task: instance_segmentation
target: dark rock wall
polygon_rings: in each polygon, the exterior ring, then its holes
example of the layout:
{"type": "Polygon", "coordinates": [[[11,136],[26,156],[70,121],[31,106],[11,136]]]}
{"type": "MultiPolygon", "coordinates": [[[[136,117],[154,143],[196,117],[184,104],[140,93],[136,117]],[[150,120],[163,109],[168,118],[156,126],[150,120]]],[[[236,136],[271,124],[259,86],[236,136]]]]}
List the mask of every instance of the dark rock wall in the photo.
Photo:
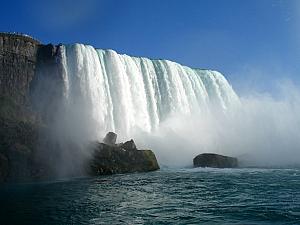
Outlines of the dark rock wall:
{"type": "Polygon", "coordinates": [[[47,155],[47,160],[40,157],[38,153],[45,148],[50,148],[54,143],[44,144],[44,142],[51,142],[42,134],[47,132],[40,132],[48,129],[45,113],[52,114],[56,108],[49,102],[58,96],[48,90],[55,90],[55,85],[62,82],[57,78],[61,73],[59,63],[57,63],[59,47],[51,45],[44,45],[30,37],[21,35],[5,33],[0,33],[0,181],[12,181],[29,180],[49,176],[51,168],[48,167],[51,156],[47,155]],[[36,107],[36,100],[40,101],[44,105],[38,105],[39,108],[36,107]],[[50,76],[52,80],[56,80],[56,83],[49,83],[50,76]]]}
{"type": "Polygon", "coordinates": [[[20,35],[4,33],[0,33],[0,95],[12,97],[15,101],[22,104],[26,104],[29,102],[29,98],[30,84],[33,79],[34,78],[37,60],[37,53],[40,43],[40,42],[29,37],[20,35]]]}
{"type": "Polygon", "coordinates": [[[28,115],[31,114],[47,123],[51,123],[54,112],[59,106],[64,90],[63,73],[61,49],[61,45],[56,46],[51,44],[45,45],[42,44],[38,41],[28,36],[8,33],[0,33],[0,99],[9,98],[9,101],[13,101],[14,103],[26,108],[31,112],[27,113],[23,111],[20,113],[28,115]]]}

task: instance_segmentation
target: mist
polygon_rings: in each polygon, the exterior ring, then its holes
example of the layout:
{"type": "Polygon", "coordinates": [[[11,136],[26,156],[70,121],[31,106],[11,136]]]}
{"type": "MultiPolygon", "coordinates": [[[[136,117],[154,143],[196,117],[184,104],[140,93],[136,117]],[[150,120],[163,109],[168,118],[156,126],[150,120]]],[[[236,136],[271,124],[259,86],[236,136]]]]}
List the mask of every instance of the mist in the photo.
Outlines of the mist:
{"type": "MultiPolygon", "coordinates": [[[[72,98],[69,98],[66,87],[66,75],[62,64],[65,59],[62,55],[61,49],[57,47],[56,54],[50,58],[39,62],[37,67],[36,76],[31,85],[31,99],[33,107],[40,119],[40,126],[39,139],[37,149],[38,149],[36,157],[46,165],[52,176],[57,178],[86,175],[86,163],[90,158],[92,153],[91,142],[96,141],[100,141],[104,131],[102,127],[95,120],[93,114],[93,106],[78,90],[78,86],[72,91],[72,98]],[[56,61],[60,63],[52,63],[56,61]]],[[[76,80],[76,73],[73,74],[76,80]]],[[[42,51],[40,54],[44,54],[42,51]]]]}
{"type": "Polygon", "coordinates": [[[139,149],[152,149],[156,154],[161,167],[190,167],[195,156],[201,153],[215,153],[238,157],[241,166],[266,167],[294,167],[300,165],[300,92],[292,82],[282,81],[272,94],[266,92],[248,91],[242,95],[238,96],[222,74],[216,71],[192,69],[167,60],[153,60],[122,55],[110,50],[97,50],[90,46],[77,44],[68,46],[60,46],[57,56],[60,63],[52,65],[42,65],[39,81],[35,88],[35,102],[48,127],[44,135],[52,142],[53,148],[41,147],[41,155],[45,158],[53,157],[50,163],[57,173],[64,176],[70,174],[80,173],[84,166],[84,162],[91,157],[92,149],[88,148],[89,144],[96,141],[102,141],[107,132],[112,131],[118,133],[118,142],[123,142],[133,138],[139,149]]]}
{"type": "Polygon", "coordinates": [[[195,113],[189,116],[177,115],[169,118],[161,124],[160,128],[155,132],[150,134],[140,133],[135,135],[139,144],[146,148],[150,148],[154,150],[161,165],[169,167],[187,167],[192,166],[192,160],[197,154],[209,152],[233,156],[239,158],[240,166],[275,167],[291,167],[300,166],[300,93],[296,86],[291,82],[283,81],[276,89],[276,95],[272,96],[268,93],[262,93],[252,92],[251,94],[240,96],[240,105],[224,113],[214,110],[205,114],[199,114],[195,113]]]}
{"type": "MultiPolygon", "coordinates": [[[[150,149],[154,151],[161,167],[191,167],[193,158],[200,153],[217,153],[237,157],[242,167],[300,167],[300,92],[292,82],[283,82],[276,90],[276,97],[266,93],[251,92],[251,94],[240,96],[240,104],[224,112],[215,107],[211,106],[209,111],[193,112],[188,115],[179,113],[171,115],[161,122],[158,128],[150,132],[146,132],[134,126],[128,133],[118,132],[118,141],[123,142],[132,137],[140,149],[150,149]]],[[[93,118],[92,107],[85,99],[75,95],[72,102],[59,102],[58,107],[54,114],[54,119],[47,136],[56,142],[60,153],[54,166],[58,176],[63,176],[81,171],[85,160],[91,156],[91,151],[87,147],[90,142],[101,141],[107,131],[102,127],[93,118]]],[[[43,152],[45,156],[50,152],[43,152]]]]}

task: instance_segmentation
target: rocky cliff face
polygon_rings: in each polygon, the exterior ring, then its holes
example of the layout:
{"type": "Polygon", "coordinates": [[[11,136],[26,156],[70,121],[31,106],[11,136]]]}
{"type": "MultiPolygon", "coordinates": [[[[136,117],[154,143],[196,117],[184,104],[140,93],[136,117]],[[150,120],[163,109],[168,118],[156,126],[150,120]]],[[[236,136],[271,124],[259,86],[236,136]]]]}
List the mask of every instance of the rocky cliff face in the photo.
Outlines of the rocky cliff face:
{"type": "Polygon", "coordinates": [[[29,36],[5,33],[0,33],[0,181],[14,181],[44,179],[51,176],[55,176],[55,172],[52,166],[57,159],[58,149],[55,142],[47,136],[52,117],[57,109],[55,100],[62,94],[61,69],[59,61],[60,57],[59,50],[60,46],[48,45],[44,45],[29,36]]]}
{"type": "Polygon", "coordinates": [[[8,96],[12,98],[17,102],[23,104],[28,103],[29,99],[30,86],[31,82],[34,78],[37,60],[37,54],[40,42],[30,37],[26,36],[18,35],[14,34],[0,33],[0,96],[8,96]]]}
{"type": "Polygon", "coordinates": [[[38,126],[35,113],[31,110],[30,97],[30,90],[31,84],[34,78],[37,64],[37,54],[40,43],[30,37],[14,34],[0,33],[0,171],[0,181],[12,180],[13,179],[18,180],[30,176],[33,163],[35,147],[37,142],[38,126]]]}
{"type": "Polygon", "coordinates": [[[56,46],[51,44],[45,45],[42,44],[38,41],[28,36],[8,33],[0,33],[0,96],[8,97],[14,100],[18,104],[31,106],[34,100],[34,96],[35,92],[44,93],[48,93],[43,96],[45,101],[51,101],[50,96],[53,100],[57,95],[62,93],[62,81],[61,83],[62,75],[62,70],[60,61],[61,57],[60,52],[60,45],[56,46]],[[44,82],[40,82],[42,77],[44,82]],[[54,89],[57,93],[52,93],[54,89]]]}

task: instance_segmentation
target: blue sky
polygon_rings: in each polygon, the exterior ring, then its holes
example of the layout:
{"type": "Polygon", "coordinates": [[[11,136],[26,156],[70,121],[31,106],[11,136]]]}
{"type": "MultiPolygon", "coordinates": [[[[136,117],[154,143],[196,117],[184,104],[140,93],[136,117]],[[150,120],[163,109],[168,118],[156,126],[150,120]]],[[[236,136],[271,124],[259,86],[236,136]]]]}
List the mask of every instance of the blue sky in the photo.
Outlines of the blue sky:
{"type": "Polygon", "coordinates": [[[129,55],[168,59],[193,67],[214,69],[223,73],[233,85],[236,90],[241,93],[253,89],[262,92],[267,91],[274,92],[274,86],[284,80],[290,80],[298,85],[300,80],[300,1],[296,0],[183,0],[67,0],[42,1],[38,0],[26,1],[6,1],[1,3],[0,26],[0,31],[15,31],[29,34],[45,43],[73,43],[77,42],[89,44],[99,48],[109,48],[129,55]]]}

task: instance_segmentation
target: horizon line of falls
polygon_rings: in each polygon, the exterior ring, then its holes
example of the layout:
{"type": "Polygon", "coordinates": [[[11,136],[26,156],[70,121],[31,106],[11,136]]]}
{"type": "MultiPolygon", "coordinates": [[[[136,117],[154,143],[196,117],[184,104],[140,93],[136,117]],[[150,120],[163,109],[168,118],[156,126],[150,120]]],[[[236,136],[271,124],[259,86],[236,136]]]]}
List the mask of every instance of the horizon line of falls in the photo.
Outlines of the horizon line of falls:
{"type": "Polygon", "coordinates": [[[158,129],[160,124],[170,116],[179,114],[188,115],[195,113],[209,113],[213,106],[223,112],[239,103],[239,98],[221,73],[210,70],[193,69],[168,60],[153,60],[118,54],[112,50],[106,50],[96,49],[91,46],[80,44],[66,45],[61,47],[63,69],[65,108],[69,117],[81,120],[82,126],[88,126],[91,138],[101,139],[106,132],[113,131],[126,138],[135,130],[149,133],[158,129]]]}

